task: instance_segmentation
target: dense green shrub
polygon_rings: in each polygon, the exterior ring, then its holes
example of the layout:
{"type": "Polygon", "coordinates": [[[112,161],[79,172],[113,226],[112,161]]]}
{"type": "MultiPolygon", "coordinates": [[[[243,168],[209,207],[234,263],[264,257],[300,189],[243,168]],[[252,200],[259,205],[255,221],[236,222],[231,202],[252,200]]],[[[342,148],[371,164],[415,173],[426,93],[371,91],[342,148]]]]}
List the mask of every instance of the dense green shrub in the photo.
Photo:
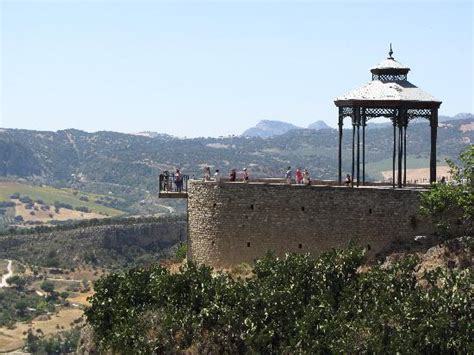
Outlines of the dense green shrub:
{"type": "Polygon", "coordinates": [[[9,285],[17,288],[18,289],[23,289],[26,284],[27,284],[27,280],[23,277],[18,275],[15,275],[10,277],[6,280],[9,285]]]}
{"type": "Polygon", "coordinates": [[[20,202],[21,202],[25,204],[32,204],[34,201],[28,196],[22,196],[19,198],[20,202]]]}
{"type": "Polygon", "coordinates": [[[256,262],[253,277],[249,279],[235,279],[227,274],[214,271],[210,268],[189,263],[174,275],[159,265],[112,274],[98,281],[95,286],[96,293],[91,299],[91,307],[86,310],[87,319],[94,329],[100,350],[111,349],[126,353],[172,352],[191,348],[204,353],[330,353],[364,352],[389,353],[412,351],[429,353],[452,352],[470,352],[474,350],[472,326],[474,318],[472,290],[473,276],[471,270],[437,270],[424,275],[425,288],[415,276],[417,260],[412,258],[404,259],[389,267],[375,266],[365,272],[357,272],[363,261],[363,253],[358,248],[330,251],[315,259],[307,255],[289,255],[281,259],[269,255],[256,262]]]}
{"type": "Polygon", "coordinates": [[[68,331],[64,331],[47,338],[40,334],[34,334],[30,328],[28,331],[25,343],[25,350],[31,353],[38,354],[66,354],[75,353],[80,337],[80,327],[76,327],[68,331]]]}
{"type": "Polygon", "coordinates": [[[87,213],[91,212],[90,208],[82,206],[79,206],[74,209],[81,212],[83,212],[87,213]]]}
{"type": "Polygon", "coordinates": [[[24,289],[12,288],[0,288],[0,326],[10,326],[19,321],[27,321],[31,320],[39,315],[54,311],[55,307],[53,302],[45,302],[45,299],[33,292],[22,290],[24,289]]]}
{"type": "Polygon", "coordinates": [[[54,291],[55,287],[54,283],[50,281],[43,281],[40,286],[42,290],[48,293],[52,293],[54,291]]]}
{"type": "Polygon", "coordinates": [[[62,208],[72,210],[74,209],[72,205],[70,204],[65,203],[56,201],[54,203],[55,208],[58,209],[62,208]]]}
{"type": "Polygon", "coordinates": [[[187,243],[181,243],[176,251],[175,257],[176,261],[181,262],[186,258],[187,252],[187,243]]]}
{"type": "Polygon", "coordinates": [[[421,205],[420,209],[421,213],[431,218],[435,227],[435,230],[438,235],[447,239],[459,236],[463,236],[467,235],[472,236],[474,231],[473,223],[474,211],[474,146],[470,146],[463,152],[459,156],[460,166],[456,166],[452,161],[446,160],[451,169],[452,181],[447,184],[435,184],[429,192],[422,194],[421,205]]]}

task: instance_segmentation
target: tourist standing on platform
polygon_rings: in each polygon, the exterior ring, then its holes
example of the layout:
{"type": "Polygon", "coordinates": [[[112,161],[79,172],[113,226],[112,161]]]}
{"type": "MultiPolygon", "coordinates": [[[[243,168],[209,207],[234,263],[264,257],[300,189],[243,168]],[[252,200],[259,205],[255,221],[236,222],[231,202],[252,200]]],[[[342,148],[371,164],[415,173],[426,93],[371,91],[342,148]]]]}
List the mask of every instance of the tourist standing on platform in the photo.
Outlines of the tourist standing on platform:
{"type": "Polygon", "coordinates": [[[296,171],[295,176],[296,184],[302,184],[303,182],[303,174],[301,170],[301,168],[297,168],[296,171]]]}
{"type": "Polygon", "coordinates": [[[236,169],[232,169],[229,175],[229,181],[234,182],[236,181],[236,169]]]}
{"type": "Polygon", "coordinates": [[[287,184],[291,184],[292,180],[292,173],[291,166],[288,166],[285,176],[287,184]]]}
{"type": "Polygon", "coordinates": [[[163,191],[169,192],[167,191],[171,190],[170,181],[170,175],[168,171],[167,170],[163,172],[163,187],[162,185],[163,191]]]}
{"type": "Polygon", "coordinates": [[[306,169],[304,169],[303,176],[303,183],[306,185],[310,185],[311,183],[309,171],[306,169]]]}
{"type": "Polygon", "coordinates": [[[218,168],[217,170],[216,168],[214,175],[214,181],[218,183],[220,183],[221,179],[220,173],[218,168]]]}
{"type": "Polygon", "coordinates": [[[210,181],[211,179],[211,174],[210,167],[205,167],[204,170],[204,181],[210,181]]]}
{"type": "Polygon", "coordinates": [[[352,182],[352,180],[350,174],[347,174],[345,180],[345,182],[346,186],[350,186],[352,182]]]}
{"type": "Polygon", "coordinates": [[[181,173],[179,169],[176,169],[175,178],[176,192],[182,192],[183,182],[183,178],[181,173]]]}
{"type": "Polygon", "coordinates": [[[243,172],[243,182],[248,183],[249,181],[249,174],[246,167],[245,169],[244,167],[243,172]]]}

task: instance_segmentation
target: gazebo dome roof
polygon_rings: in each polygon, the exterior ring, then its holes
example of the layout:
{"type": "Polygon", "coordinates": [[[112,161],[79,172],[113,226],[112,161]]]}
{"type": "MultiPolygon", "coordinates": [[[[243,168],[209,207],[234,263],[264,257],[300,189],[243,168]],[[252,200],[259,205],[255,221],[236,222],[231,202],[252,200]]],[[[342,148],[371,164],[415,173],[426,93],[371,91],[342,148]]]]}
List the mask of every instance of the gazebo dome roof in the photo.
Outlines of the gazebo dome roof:
{"type": "Polygon", "coordinates": [[[442,103],[430,94],[424,91],[408,81],[407,75],[411,68],[405,66],[393,58],[393,52],[390,44],[389,56],[376,66],[370,69],[372,73],[372,81],[335,99],[336,106],[353,105],[359,105],[363,102],[368,105],[384,103],[392,107],[401,103],[406,104],[410,102],[418,106],[429,107],[438,107],[442,103]]]}
{"type": "Polygon", "coordinates": [[[433,96],[407,81],[386,81],[374,80],[335,99],[340,102],[347,101],[364,101],[368,100],[373,101],[399,101],[422,102],[441,102],[433,96]]]}
{"type": "Polygon", "coordinates": [[[391,70],[389,69],[398,70],[402,70],[407,72],[411,69],[410,68],[405,66],[396,60],[392,57],[389,57],[384,60],[375,66],[370,69],[371,71],[372,72],[380,70],[391,70]]]}

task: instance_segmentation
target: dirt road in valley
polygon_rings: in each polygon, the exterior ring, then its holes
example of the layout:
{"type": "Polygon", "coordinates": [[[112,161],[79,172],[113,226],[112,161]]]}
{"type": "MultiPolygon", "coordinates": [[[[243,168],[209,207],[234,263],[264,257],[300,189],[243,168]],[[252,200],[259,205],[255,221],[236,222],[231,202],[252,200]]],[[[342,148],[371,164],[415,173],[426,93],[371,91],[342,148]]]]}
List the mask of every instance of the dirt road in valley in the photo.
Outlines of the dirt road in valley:
{"type": "Polygon", "coordinates": [[[7,273],[3,275],[0,284],[0,288],[8,286],[7,279],[13,276],[12,264],[12,260],[7,260],[8,262],[7,269],[7,273]]]}

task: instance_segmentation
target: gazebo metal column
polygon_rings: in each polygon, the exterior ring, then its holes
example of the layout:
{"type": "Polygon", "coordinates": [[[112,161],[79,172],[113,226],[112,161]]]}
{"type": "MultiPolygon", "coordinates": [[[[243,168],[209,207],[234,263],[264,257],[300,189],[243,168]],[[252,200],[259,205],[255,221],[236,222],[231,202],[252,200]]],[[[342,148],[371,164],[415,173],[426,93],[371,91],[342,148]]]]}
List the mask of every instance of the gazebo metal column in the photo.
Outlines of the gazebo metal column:
{"type": "Polygon", "coordinates": [[[430,183],[436,183],[436,148],[437,138],[438,116],[438,108],[432,108],[431,111],[430,123],[431,131],[431,141],[430,164],[430,183]]]}
{"type": "Polygon", "coordinates": [[[395,168],[396,164],[396,144],[397,146],[396,133],[397,121],[396,117],[393,117],[392,124],[393,122],[393,162],[392,166],[393,170],[392,179],[393,180],[392,183],[393,188],[395,188],[396,184],[395,168]]]}
{"type": "Polygon", "coordinates": [[[351,187],[355,186],[354,185],[354,174],[355,154],[355,109],[354,111],[351,118],[352,122],[352,159],[351,178],[351,187]]]}
{"type": "Polygon", "coordinates": [[[357,168],[356,172],[357,176],[357,187],[359,187],[360,183],[360,107],[356,107],[354,108],[355,114],[355,119],[357,130],[357,168]]]}
{"type": "Polygon", "coordinates": [[[403,151],[403,128],[404,114],[404,110],[399,108],[398,113],[398,117],[397,121],[398,127],[398,158],[397,185],[400,189],[402,186],[402,173],[403,151]]]}
{"type": "Polygon", "coordinates": [[[403,167],[404,165],[403,178],[403,186],[406,186],[406,172],[407,166],[406,161],[407,153],[406,155],[407,139],[407,131],[408,119],[406,110],[404,110],[403,116],[403,120],[404,119],[402,128],[403,130],[403,148],[404,146],[403,153],[404,160],[403,167]]]}
{"type": "Polygon", "coordinates": [[[403,152],[403,138],[401,121],[400,119],[398,130],[398,158],[397,185],[400,189],[402,186],[402,172],[403,152]]]}
{"type": "Polygon", "coordinates": [[[365,185],[365,137],[366,117],[366,109],[364,108],[362,108],[362,154],[362,170],[363,168],[362,175],[362,184],[365,185]]]}
{"type": "Polygon", "coordinates": [[[338,120],[339,134],[338,156],[338,178],[339,184],[342,184],[342,148],[343,128],[343,117],[344,119],[343,112],[343,108],[339,106],[339,116],[338,120]]]}

